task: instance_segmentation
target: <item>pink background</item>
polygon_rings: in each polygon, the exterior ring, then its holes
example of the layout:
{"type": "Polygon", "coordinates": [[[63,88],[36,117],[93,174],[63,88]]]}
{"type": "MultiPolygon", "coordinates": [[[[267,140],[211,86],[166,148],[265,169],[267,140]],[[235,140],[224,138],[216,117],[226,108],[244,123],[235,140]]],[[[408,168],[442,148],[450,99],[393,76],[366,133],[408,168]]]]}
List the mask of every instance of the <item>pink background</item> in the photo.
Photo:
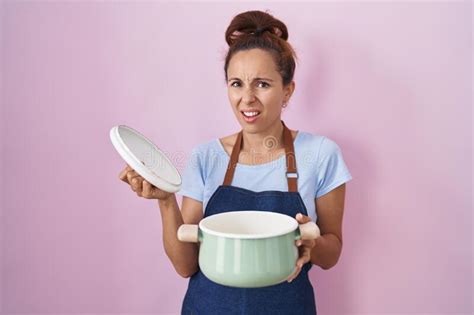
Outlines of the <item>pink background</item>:
{"type": "Polygon", "coordinates": [[[283,118],[289,127],[328,136],[339,144],[354,179],[348,184],[344,220],[344,249],[338,264],[327,272],[315,266],[310,273],[320,314],[472,313],[472,104],[472,5],[469,1],[421,2],[361,2],[265,3],[59,2],[26,2],[7,1],[1,3],[2,111],[0,128],[1,154],[1,309],[3,313],[98,314],[178,314],[188,281],[178,276],[163,250],[161,217],[156,201],[139,198],[117,175],[125,165],[110,143],[109,130],[113,125],[127,124],[148,136],[171,157],[181,171],[195,145],[240,130],[227,99],[223,69],[225,29],[234,15],[250,9],[268,10],[288,25],[290,38],[300,58],[296,73],[296,91],[283,118]]]}

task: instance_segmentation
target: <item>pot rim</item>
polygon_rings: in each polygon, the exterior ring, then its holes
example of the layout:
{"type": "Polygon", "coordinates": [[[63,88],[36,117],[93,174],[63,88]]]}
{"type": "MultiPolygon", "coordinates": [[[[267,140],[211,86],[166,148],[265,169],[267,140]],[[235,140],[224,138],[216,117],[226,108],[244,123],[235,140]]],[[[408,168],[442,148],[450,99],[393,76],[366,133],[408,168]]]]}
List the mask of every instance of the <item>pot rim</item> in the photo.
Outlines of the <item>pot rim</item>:
{"type": "Polygon", "coordinates": [[[257,239],[275,237],[287,234],[296,230],[299,225],[297,221],[293,218],[291,216],[275,212],[267,211],[246,210],[244,211],[233,211],[225,212],[209,216],[203,219],[199,223],[199,229],[208,234],[227,238],[242,239],[257,239]],[[249,234],[229,233],[221,232],[210,229],[205,226],[206,221],[214,220],[218,216],[224,216],[230,213],[257,213],[270,216],[280,216],[283,218],[288,220],[288,228],[283,229],[279,231],[272,233],[249,234]]]}

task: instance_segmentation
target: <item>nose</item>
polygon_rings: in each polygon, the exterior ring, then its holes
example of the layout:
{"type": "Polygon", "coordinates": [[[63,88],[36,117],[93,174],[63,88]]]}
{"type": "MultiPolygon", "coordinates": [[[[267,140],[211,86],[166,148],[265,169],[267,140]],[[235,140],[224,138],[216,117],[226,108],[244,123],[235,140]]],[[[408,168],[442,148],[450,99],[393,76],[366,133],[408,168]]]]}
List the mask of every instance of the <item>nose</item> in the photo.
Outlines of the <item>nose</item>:
{"type": "Polygon", "coordinates": [[[249,104],[254,102],[255,100],[255,92],[252,87],[247,87],[249,88],[244,89],[242,96],[242,101],[245,103],[249,104]]]}

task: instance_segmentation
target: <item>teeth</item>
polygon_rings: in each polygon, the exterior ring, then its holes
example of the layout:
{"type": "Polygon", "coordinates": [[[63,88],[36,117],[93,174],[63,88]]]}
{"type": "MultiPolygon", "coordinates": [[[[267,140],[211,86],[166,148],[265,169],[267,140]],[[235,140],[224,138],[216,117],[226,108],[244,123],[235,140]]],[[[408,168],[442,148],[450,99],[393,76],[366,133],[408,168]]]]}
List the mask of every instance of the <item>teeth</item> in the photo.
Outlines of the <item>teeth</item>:
{"type": "Polygon", "coordinates": [[[260,113],[258,112],[243,112],[245,116],[250,117],[256,116],[256,115],[260,113]]]}

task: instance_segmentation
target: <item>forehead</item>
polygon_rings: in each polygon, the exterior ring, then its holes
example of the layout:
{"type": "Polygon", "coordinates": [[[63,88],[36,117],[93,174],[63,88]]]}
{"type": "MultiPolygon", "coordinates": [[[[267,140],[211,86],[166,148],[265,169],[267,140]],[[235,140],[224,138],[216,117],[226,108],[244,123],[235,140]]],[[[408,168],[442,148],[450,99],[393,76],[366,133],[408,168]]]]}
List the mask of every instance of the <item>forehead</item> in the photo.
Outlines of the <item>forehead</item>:
{"type": "Polygon", "coordinates": [[[270,53],[260,49],[252,49],[250,50],[240,51],[233,55],[229,63],[227,72],[229,77],[237,77],[244,79],[254,77],[264,77],[277,78],[279,74],[276,69],[276,65],[270,53]]]}

